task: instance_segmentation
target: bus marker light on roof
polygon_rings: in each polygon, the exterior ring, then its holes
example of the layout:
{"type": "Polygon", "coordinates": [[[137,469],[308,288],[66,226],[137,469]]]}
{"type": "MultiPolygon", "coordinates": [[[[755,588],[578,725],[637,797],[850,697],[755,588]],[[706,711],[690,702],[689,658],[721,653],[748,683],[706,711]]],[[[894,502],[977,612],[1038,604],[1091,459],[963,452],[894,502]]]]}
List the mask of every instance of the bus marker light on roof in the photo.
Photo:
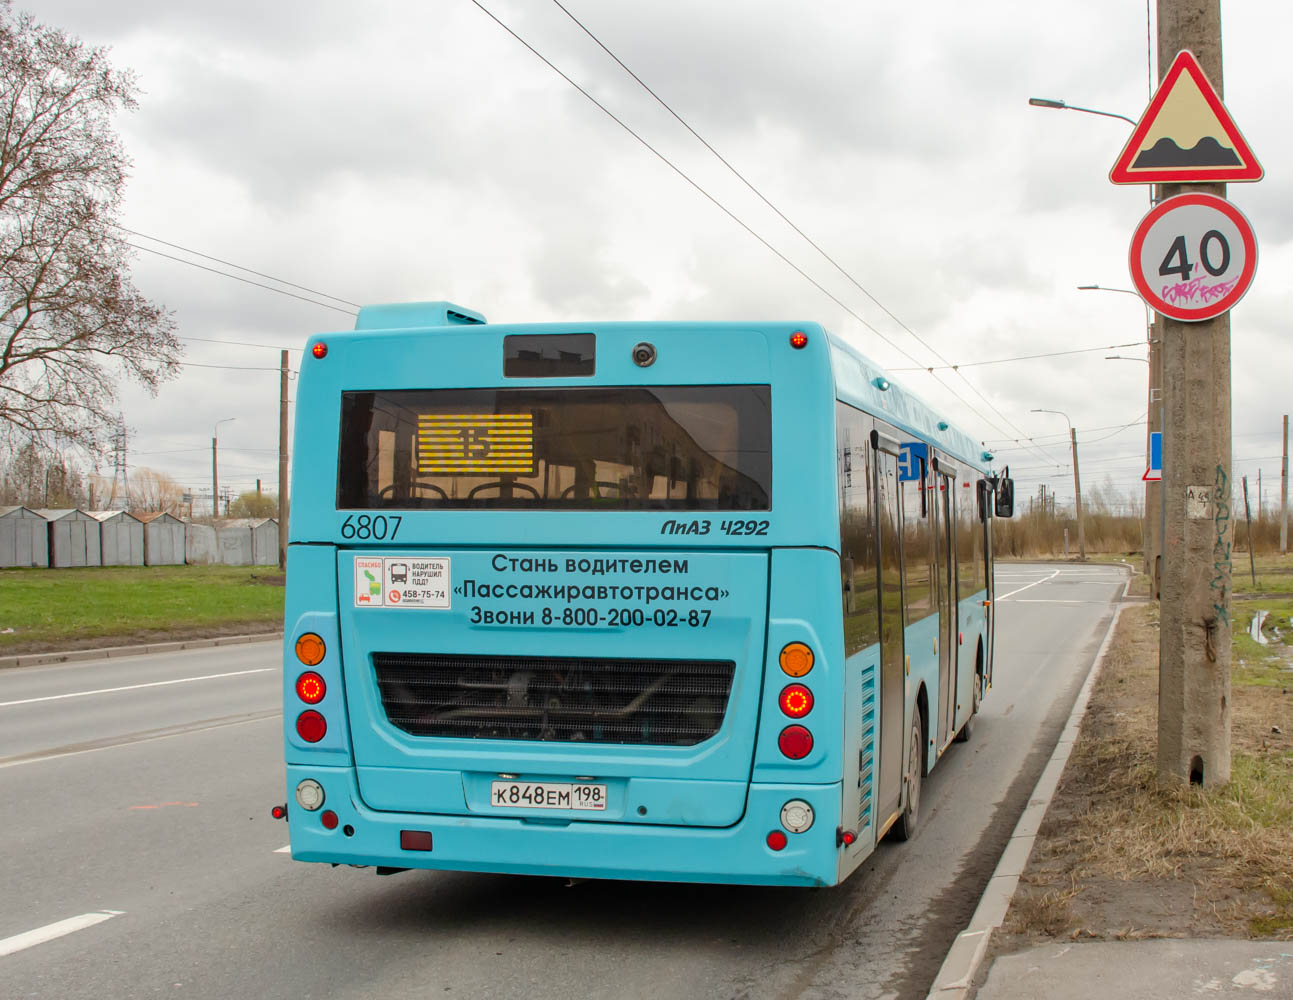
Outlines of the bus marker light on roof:
{"type": "Polygon", "coordinates": [[[272,819],[282,820],[287,817],[287,807],[285,803],[281,805],[275,805],[271,810],[272,819]]]}
{"type": "Polygon", "coordinates": [[[322,638],[314,633],[308,632],[301,635],[297,640],[295,646],[295,652],[298,660],[307,666],[316,666],[323,660],[326,653],[326,646],[322,638]]]}
{"type": "Polygon", "coordinates": [[[795,719],[802,718],[811,711],[814,703],[813,695],[807,687],[801,684],[790,684],[782,690],[779,697],[779,706],[784,714],[795,719]]]}
{"type": "Polygon", "coordinates": [[[325,810],[320,817],[322,825],[329,830],[336,829],[339,823],[339,819],[336,813],[331,810],[325,810]]]}
{"type": "Polygon", "coordinates": [[[782,851],[787,845],[788,839],[785,833],[779,830],[774,830],[767,835],[766,842],[769,848],[774,851],[782,851]]]}
{"type": "Polygon", "coordinates": [[[802,726],[792,725],[782,730],[778,739],[778,745],[781,752],[787,757],[794,760],[804,759],[810,753],[813,747],[813,737],[809,730],[802,726]]]}
{"type": "Polygon", "coordinates": [[[316,743],[323,739],[327,730],[325,717],[315,710],[307,710],[300,714],[296,722],[296,729],[301,739],[309,743],[316,743]]]}
{"type": "Polygon", "coordinates": [[[808,344],[808,336],[802,331],[796,331],[791,334],[789,342],[793,349],[802,349],[808,344]]]}
{"type": "Polygon", "coordinates": [[[850,846],[857,841],[857,835],[855,831],[844,830],[841,828],[837,834],[837,839],[838,843],[846,847],[850,846]]]}
{"type": "Polygon", "coordinates": [[[324,804],[325,794],[321,785],[312,779],[304,779],[298,784],[295,794],[298,804],[307,811],[316,811],[324,804]]]}
{"type": "Polygon", "coordinates": [[[815,659],[812,650],[805,644],[801,642],[792,642],[783,647],[779,655],[779,664],[784,673],[792,677],[801,677],[805,675],[812,669],[815,659]]]}
{"type": "Polygon", "coordinates": [[[328,348],[325,342],[319,341],[314,344],[311,349],[313,356],[317,359],[323,359],[328,354],[328,348]]]}

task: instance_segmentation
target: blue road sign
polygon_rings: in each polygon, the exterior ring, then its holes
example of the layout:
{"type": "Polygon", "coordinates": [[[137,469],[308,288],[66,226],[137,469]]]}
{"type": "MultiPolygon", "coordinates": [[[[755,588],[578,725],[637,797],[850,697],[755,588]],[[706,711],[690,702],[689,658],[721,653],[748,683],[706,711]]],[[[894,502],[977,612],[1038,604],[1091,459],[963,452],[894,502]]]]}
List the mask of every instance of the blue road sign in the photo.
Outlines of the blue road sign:
{"type": "Polygon", "coordinates": [[[1151,471],[1156,471],[1161,473],[1162,467],[1162,432],[1152,432],[1150,435],[1150,460],[1149,467],[1151,471]]]}

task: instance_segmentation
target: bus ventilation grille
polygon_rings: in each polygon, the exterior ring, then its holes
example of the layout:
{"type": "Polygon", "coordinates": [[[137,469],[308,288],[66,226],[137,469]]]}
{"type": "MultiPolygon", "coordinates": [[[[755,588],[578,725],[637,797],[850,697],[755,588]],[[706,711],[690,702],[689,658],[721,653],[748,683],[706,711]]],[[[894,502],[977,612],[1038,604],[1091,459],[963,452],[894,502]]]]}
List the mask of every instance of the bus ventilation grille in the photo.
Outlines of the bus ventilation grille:
{"type": "Polygon", "coordinates": [[[377,682],[388,721],[400,729],[415,736],[510,740],[682,746],[696,745],[714,735],[723,723],[735,669],[733,661],[615,659],[453,655],[381,652],[372,654],[377,682]]]}

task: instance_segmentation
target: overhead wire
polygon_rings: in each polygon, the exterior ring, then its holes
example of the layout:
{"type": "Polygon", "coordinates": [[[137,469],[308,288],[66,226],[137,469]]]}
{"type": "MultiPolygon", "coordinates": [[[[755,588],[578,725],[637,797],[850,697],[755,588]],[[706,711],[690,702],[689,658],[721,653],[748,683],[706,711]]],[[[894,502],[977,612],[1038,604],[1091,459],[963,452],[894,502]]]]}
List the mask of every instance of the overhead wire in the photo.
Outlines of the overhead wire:
{"type": "MultiPolygon", "coordinates": [[[[995,429],[999,428],[935,374],[935,368],[951,370],[1003,420],[1020,433],[1025,433],[965,376],[936,349],[930,345],[880,301],[834,258],[778,208],[631,69],[603,42],[558,0],[553,0],[554,4],[752,192],[820,255],[913,339],[944,364],[937,366],[920,366],[942,386],[974,413],[995,429]]],[[[639,136],[493,14],[477,0],[471,1],[614,120],[650,149],[767,247],[788,263],[789,261],[639,136]]],[[[791,264],[798,272],[875,334],[913,361],[917,360],[797,267],[791,264]]]]}
{"type": "MultiPolygon", "coordinates": [[[[888,337],[785,255],[626,123],[558,67],[478,0],[470,1],[554,72],[567,82],[688,184],[761,244],[842,309],[904,356],[919,364],[919,359],[888,337]]],[[[935,375],[935,379],[953,396],[998,432],[1003,430],[985,416],[953,389],[935,375]]]]}
{"type": "Polygon", "coordinates": [[[126,246],[212,273],[318,306],[347,314],[352,316],[357,315],[356,311],[327,303],[246,278],[213,268],[148,247],[129,242],[123,241],[126,246]]]}
{"type": "Polygon", "coordinates": [[[141,232],[117,224],[116,228],[136,236],[212,261],[247,272],[290,287],[339,302],[357,308],[361,308],[360,304],[331,294],[314,289],[229,261],[141,232]]]}

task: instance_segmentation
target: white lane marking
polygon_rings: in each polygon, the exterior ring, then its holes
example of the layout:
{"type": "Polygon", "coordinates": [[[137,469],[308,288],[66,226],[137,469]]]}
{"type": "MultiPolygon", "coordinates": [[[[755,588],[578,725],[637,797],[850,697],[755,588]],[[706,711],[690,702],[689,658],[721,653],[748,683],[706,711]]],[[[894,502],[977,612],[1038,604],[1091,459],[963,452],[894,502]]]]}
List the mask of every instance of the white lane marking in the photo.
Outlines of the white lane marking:
{"type": "Polygon", "coordinates": [[[0,958],[95,925],[121,914],[125,911],[104,910],[97,912],[83,914],[0,940],[0,958]]]}
{"type": "Polygon", "coordinates": [[[0,769],[33,764],[45,761],[98,752],[126,746],[132,746],[197,733],[250,724],[271,719],[281,719],[281,712],[276,711],[256,718],[226,722],[194,728],[188,728],[173,732],[83,749],[51,753],[15,760],[0,761],[0,769]]]}
{"type": "Polygon", "coordinates": [[[283,847],[275,850],[274,853],[286,853],[290,854],[291,848],[290,844],[283,847]]]}
{"type": "Polygon", "coordinates": [[[1000,602],[1016,594],[1053,579],[1060,574],[1060,570],[1056,570],[1048,576],[1033,582],[1010,592],[1004,595],[999,595],[995,597],[995,602],[1000,602]]]}
{"type": "Polygon", "coordinates": [[[214,679],[219,679],[273,671],[279,668],[258,668],[247,670],[182,678],[102,689],[48,696],[5,702],[0,702],[0,708],[43,702],[147,688],[214,679]]]}

